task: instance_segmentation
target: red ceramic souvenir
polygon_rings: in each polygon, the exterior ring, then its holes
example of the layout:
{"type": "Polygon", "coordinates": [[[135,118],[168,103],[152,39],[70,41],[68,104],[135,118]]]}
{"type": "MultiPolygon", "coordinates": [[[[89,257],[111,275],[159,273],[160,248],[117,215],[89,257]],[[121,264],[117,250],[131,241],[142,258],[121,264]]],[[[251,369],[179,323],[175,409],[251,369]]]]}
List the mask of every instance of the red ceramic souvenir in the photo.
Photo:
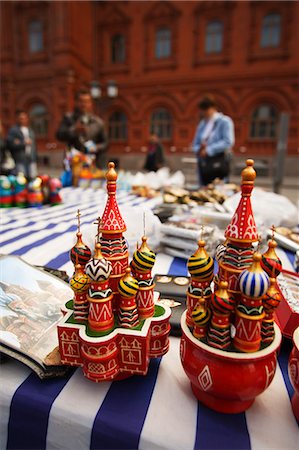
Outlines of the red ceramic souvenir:
{"type": "Polygon", "coordinates": [[[226,243],[218,247],[216,255],[219,266],[219,272],[214,279],[214,294],[205,295],[201,293],[204,302],[196,300],[195,295],[200,295],[199,288],[203,289],[203,282],[210,282],[209,257],[204,250],[204,245],[200,244],[197,252],[189,258],[188,264],[191,280],[187,295],[187,310],[182,317],[181,361],[185,371],[191,382],[192,389],[196,397],[207,406],[220,412],[233,413],[244,411],[253,403],[254,399],[268,387],[274,376],[277,363],[277,353],[281,340],[281,331],[273,322],[274,309],[279,305],[280,298],[275,287],[275,278],[270,282],[268,273],[275,275],[279,272],[279,261],[274,251],[275,245],[272,241],[267,252],[263,256],[254,250],[252,245],[258,238],[250,200],[256,174],[253,167],[254,161],[249,159],[242,173],[241,196],[239,204],[233,217],[225,232],[226,243]]]}
{"type": "Polygon", "coordinates": [[[238,413],[244,411],[250,407],[254,401],[257,395],[261,394],[270,384],[273,379],[276,370],[277,360],[277,354],[281,341],[281,334],[277,325],[275,325],[275,337],[271,345],[260,351],[251,353],[245,353],[229,352],[211,347],[195,338],[186,324],[186,311],[181,318],[182,335],[180,353],[183,367],[191,383],[192,390],[198,400],[210,408],[223,413],[238,413]]]}
{"type": "Polygon", "coordinates": [[[293,335],[293,342],[294,346],[289,358],[288,369],[290,379],[295,391],[292,398],[292,406],[294,414],[299,423],[299,326],[295,331],[293,335]]]}
{"type": "Polygon", "coordinates": [[[123,233],[126,227],[118,208],[116,197],[116,183],[117,177],[113,163],[109,163],[109,170],[106,176],[107,182],[108,200],[102,219],[98,221],[98,230],[94,253],[92,257],[90,249],[83,243],[80,228],[80,212],[78,211],[78,223],[77,242],[70,252],[71,259],[75,266],[75,272],[70,283],[74,293],[73,299],[68,302],[63,309],[63,317],[58,327],[59,346],[62,363],[82,367],[84,375],[89,379],[96,382],[111,380],[119,380],[135,374],[143,375],[147,373],[150,358],[163,356],[168,350],[170,326],[169,321],[171,312],[168,307],[155,304],[154,297],[158,300],[159,294],[153,292],[154,286],[150,271],[155,261],[155,255],[147,245],[147,238],[143,236],[141,247],[137,249],[130,267],[128,263],[128,248],[123,233]]]}

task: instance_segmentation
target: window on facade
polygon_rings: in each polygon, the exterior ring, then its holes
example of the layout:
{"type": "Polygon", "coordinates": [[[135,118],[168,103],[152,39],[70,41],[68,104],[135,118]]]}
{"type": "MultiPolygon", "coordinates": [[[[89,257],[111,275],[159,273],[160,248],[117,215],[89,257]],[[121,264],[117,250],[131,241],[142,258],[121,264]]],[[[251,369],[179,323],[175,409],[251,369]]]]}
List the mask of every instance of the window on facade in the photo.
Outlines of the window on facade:
{"type": "Polygon", "coordinates": [[[274,13],[268,15],[264,17],[262,24],[261,43],[261,47],[275,47],[279,46],[280,42],[281,30],[281,15],[274,13]]]}
{"type": "Polygon", "coordinates": [[[167,109],[163,108],[159,108],[152,113],[151,120],[150,132],[158,135],[158,137],[164,139],[168,139],[172,137],[172,118],[171,114],[167,109]]]}
{"type": "Polygon", "coordinates": [[[124,63],[126,58],[125,49],[125,38],[122,34],[117,34],[111,37],[111,59],[112,63],[124,63]]]}
{"type": "Polygon", "coordinates": [[[127,118],[125,114],[121,111],[116,111],[112,113],[112,114],[109,118],[109,138],[114,141],[126,140],[127,138],[127,118]]]}
{"type": "Polygon", "coordinates": [[[208,23],[206,27],[205,46],[205,53],[219,53],[222,51],[223,45],[223,23],[219,21],[213,21],[208,23]]]}
{"type": "Polygon", "coordinates": [[[167,28],[161,28],[156,31],[155,44],[155,56],[158,60],[159,59],[167,58],[171,56],[171,30],[167,28]]]}
{"type": "Polygon", "coordinates": [[[41,21],[37,20],[34,20],[29,23],[28,28],[29,49],[30,53],[36,53],[42,51],[44,47],[43,36],[43,25],[41,21]]]}
{"type": "Polygon", "coordinates": [[[275,138],[277,129],[278,119],[278,112],[273,106],[269,105],[260,105],[253,111],[251,122],[250,137],[255,138],[275,138]]]}
{"type": "Polygon", "coordinates": [[[43,104],[36,104],[32,106],[32,107],[29,114],[31,126],[35,133],[37,137],[46,137],[48,133],[48,112],[46,108],[43,104]]]}

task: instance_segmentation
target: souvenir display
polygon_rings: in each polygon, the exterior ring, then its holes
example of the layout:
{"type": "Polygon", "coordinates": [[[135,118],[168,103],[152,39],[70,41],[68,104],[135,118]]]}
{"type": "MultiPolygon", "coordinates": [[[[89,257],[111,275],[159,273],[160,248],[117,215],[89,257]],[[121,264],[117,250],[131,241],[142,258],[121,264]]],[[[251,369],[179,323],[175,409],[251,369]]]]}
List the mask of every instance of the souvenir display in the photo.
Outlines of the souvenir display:
{"type": "Polygon", "coordinates": [[[211,289],[211,282],[213,278],[213,261],[205,249],[205,241],[198,241],[198,250],[187,260],[191,279],[187,294],[187,310],[181,317],[182,336],[181,343],[181,360],[185,371],[191,382],[192,389],[197,398],[207,406],[220,412],[237,413],[246,410],[253,402],[256,396],[264,391],[269,385],[274,377],[277,361],[277,353],[281,340],[281,333],[273,318],[274,311],[280,304],[281,296],[276,283],[276,278],[281,270],[281,263],[275,252],[275,244],[273,236],[264,255],[254,250],[253,244],[259,240],[250,200],[256,174],[253,167],[254,160],[246,160],[246,167],[242,172],[241,197],[239,204],[225,232],[226,242],[216,248],[216,258],[219,268],[214,278],[214,294],[211,289]]]}
{"type": "Polygon", "coordinates": [[[168,351],[170,326],[169,321],[171,312],[168,306],[156,303],[160,294],[155,293],[151,270],[155,262],[155,255],[148,246],[146,236],[142,236],[142,244],[138,245],[130,265],[128,260],[129,256],[127,244],[123,234],[127,229],[119,210],[116,197],[116,188],[117,174],[114,168],[114,163],[110,162],[106,176],[108,197],[103,216],[97,220],[98,229],[93,257],[87,246],[83,243],[80,228],[80,212],[78,211],[78,224],[77,241],[70,253],[70,257],[76,269],[70,283],[74,294],[73,299],[68,301],[63,309],[64,316],[58,326],[59,345],[62,363],[67,365],[82,366],[84,375],[92,381],[118,380],[135,374],[146,375],[150,358],[162,356],[168,351]]]}
{"type": "Polygon", "coordinates": [[[289,358],[288,369],[290,379],[295,391],[292,398],[292,406],[294,414],[299,423],[299,327],[294,331],[293,338],[293,348],[289,358]]]}

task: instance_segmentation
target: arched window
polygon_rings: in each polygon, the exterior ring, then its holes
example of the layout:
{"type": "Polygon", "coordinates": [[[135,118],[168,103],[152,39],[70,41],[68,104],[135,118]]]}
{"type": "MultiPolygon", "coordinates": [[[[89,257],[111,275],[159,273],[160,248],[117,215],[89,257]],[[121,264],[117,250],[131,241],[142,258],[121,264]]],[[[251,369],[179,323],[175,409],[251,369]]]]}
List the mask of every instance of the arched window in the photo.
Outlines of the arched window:
{"type": "Polygon", "coordinates": [[[171,56],[171,30],[167,28],[161,28],[156,31],[155,42],[155,56],[158,60],[159,59],[167,58],[171,56]]]}
{"type": "Polygon", "coordinates": [[[125,43],[125,37],[121,34],[117,34],[111,37],[111,62],[114,63],[124,63],[126,58],[125,43]]]}
{"type": "Polygon", "coordinates": [[[205,53],[219,53],[222,51],[223,45],[223,23],[219,21],[213,21],[208,23],[206,27],[205,44],[205,53]]]}
{"type": "Polygon", "coordinates": [[[250,133],[250,137],[255,138],[275,138],[277,129],[278,119],[278,111],[271,105],[264,104],[257,107],[254,111],[252,115],[250,133]]]}
{"type": "Polygon", "coordinates": [[[114,141],[119,141],[128,139],[127,138],[127,118],[124,112],[120,111],[114,111],[109,118],[109,138],[114,141]]]}
{"type": "Polygon", "coordinates": [[[39,20],[32,20],[28,25],[28,36],[29,52],[32,53],[36,53],[42,51],[44,47],[43,36],[43,25],[41,21],[39,20]]]}
{"type": "Polygon", "coordinates": [[[266,15],[263,19],[262,25],[261,42],[261,47],[265,48],[268,47],[275,47],[279,46],[280,42],[281,34],[281,18],[280,14],[273,13],[266,15]]]}
{"type": "Polygon", "coordinates": [[[30,121],[31,126],[35,133],[37,137],[46,137],[48,133],[48,112],[46,108],[43,104],[38,103],[32,106],[29,113],[30,121]]]}
{"type": "Polygon", "coordinates": [[[150,132],[153,133],[157,134],[159,138],[166,139],[170,139],[172,136],[172,118],[171,114],[167,109],[163,108],[159,108],[154,111],[151,116],[150,132]]]}

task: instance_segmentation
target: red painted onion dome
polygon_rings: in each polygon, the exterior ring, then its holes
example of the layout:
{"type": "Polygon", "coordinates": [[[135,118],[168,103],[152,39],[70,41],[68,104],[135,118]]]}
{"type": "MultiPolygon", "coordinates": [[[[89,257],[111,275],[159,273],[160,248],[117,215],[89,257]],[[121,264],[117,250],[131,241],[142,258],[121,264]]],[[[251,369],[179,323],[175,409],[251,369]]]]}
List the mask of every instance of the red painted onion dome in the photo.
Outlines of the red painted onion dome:
{"type": "Polygon", "coordinates": [[[142,239],[142,243],[140,247],[141,248],[137,248],[133,255],[133,265],[134,269],[143,272],[147,272],[151,270],[155,263],[156,255],[148,246],[147,243],[147,237],[143,236],[142,239]]]}
{"type": "Polygon", "coordinates": [[[253,262],[250,268],[243,271],[239,278],[240,290],[245,296],[257,298],[261,297],[267,292],[270,283],[269,278],[266,272],[262,269],[261,264],[261,256],[258,252],[253,255],[253,262]]]}
{"type": "Polygon", "coordinates": [[[70,280],[70,285],[71,289],[75,292],[80,293],[87,291],[89,287],[90,281],[89,277],[85,274],[81,265],[77,264],[75,267],[75,272],[71,279],[70,280]]]}
{"type": "Polygon", "coordinates": [[[194,254],[189,258],[187,265],[189,271],[192,276],[197,277],[203,280],[208,280],[212,278],[213,274],[214,266],[214,262],[212,258],[208,254],[205,249],[205,240],[198,240],[198,248],[194,254]]]}
{"type": "Polygon", "coordinates": [[[267,273],[269,277],[274,277],[276,278],[280,273],[282,269],[282,263],[275,251],[275,249],[277,246],[276,242],[272,239],[268,242],[268,248],[266,252],[262,255],[261,264],[263,270],[267,273]]]}
{"type": "Polygon", "coordinates": [[[270,278],[270,286],[265,295],[263,298],[263,301],[264,309],[269,311],[274,309],[278,307],[280,303],[282,298],[281,294],[276,286],[276,279],[274,278],[270,278]]]}
{"type": "Polygon", "coordinates": [[[112,271],[112,266],[111,262],[104,258],[101,252],[101,246],[98,242],[95,247],[95,252],[93,257],[89,261],[86,265],[85,270],[86,274],[90,277],[91,280],[98,282],[104,281],[109,278],[112,271]]]}
{"type": "Polygon", "coordinates": [[[77,232],[76,237],[77,235],[77,241],[74,247],[71,249],[70,254],[70,258],[74,265],[79,264],[84,267],[91,257],[91,251],[89,247],[85,244],[83,243],[82,238],[82,234],[81,232],[77,232]]]}
{"type": "Polygon", "coordinates": [[[211,302],[212,308],[216,311],[222,314],[227,314],[234,310],[235,302],[234,300],[230,295],[227,289],[229,284],[225,281],[220,281],[218,290],[216,291],[212,297],[211,302]]]}
{"type": "Polygon", "coordinates": [[[122,297],[134,297],[136,294],[139,288],[138,282],[135,278],[134,279],[130,273],[130,268],[126,268],[126,274],[121,278],[118,284],[118,290],[122,297]]]}

